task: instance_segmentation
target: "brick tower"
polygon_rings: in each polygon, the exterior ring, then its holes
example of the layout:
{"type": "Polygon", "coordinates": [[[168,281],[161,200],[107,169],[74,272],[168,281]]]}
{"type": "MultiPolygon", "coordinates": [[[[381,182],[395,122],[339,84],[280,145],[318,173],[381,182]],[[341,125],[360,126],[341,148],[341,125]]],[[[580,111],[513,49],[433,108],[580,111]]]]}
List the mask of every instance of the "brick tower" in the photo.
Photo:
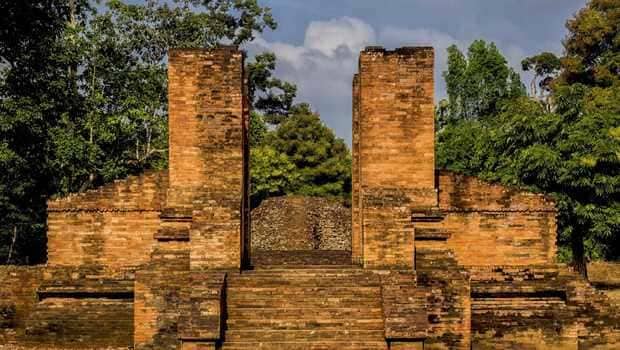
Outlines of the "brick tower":
{"type": "Polygon", "coordinates": [[[392,51],[370,46],[360,54],[359,74],[355,76],[353,86],[353,165],[353,259],[362,261],[365,267],[413,267],[414,256],[414,236],[410,218],[411,211],[415,209],[429,209],[437,206],[437,192],[435,183],[433,81],[434,53],[431,47],[402,48],[392,51]]]}
{"type": "Polygon", "coordinates": [[[169,61],[169,147],[170,151],[169,186],[167,204],[168,212],[177,212],[191,216],[190,237],[191,244],[190,261],[191,269],[218,268],[241,268],[242,259],[247,251],[245,246],[248,220],[247,181],[248,177],[246,132],[247,124],[247,108],[244,93],[243,53],[232,47],[225,47],[217,50],[171,50],[169,61]]]}

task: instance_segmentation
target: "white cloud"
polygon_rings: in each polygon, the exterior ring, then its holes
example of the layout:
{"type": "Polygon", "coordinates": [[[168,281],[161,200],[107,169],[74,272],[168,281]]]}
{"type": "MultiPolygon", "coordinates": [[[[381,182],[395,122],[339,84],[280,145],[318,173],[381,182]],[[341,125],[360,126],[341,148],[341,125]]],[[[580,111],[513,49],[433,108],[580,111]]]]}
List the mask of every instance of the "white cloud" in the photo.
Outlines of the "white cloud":
{"type": "Polygon", "coordinates": [[[375,31],[371,26],[359,19],[348,17],[341,17],[343,18],[334,19],[327,21],[315,21],[310,23],[306,31],[304,45],[307,48],[317,50],[329,57],[334,57],[337,51],[345,48],[352,52],[358,52],[367,44],[375,41],[375,31]]]}
{"type": "Polygon", "coordinates": [[[375,43],[376,37],[374,29],[369,25],[358,19],[347,17],[343,17],[326,21],[315,21],[310,23],[307,28],[303,45],[295,45],[279,42],[269,42],[260,37],[248,44],[247,49],[251,54],[266,51],[273,51],[278,57],[276,73],[278,77],[295,83],[298,87],[298,101],[310,102],[313,107],[319,112],[326,123],[336,131],[337,135],[350,141],[351,133],[351,80],[357,69],[357,62],[359,53],[364,47],[375,43]]]}
{"type": "MultiPolygon", "coordinates": [[[[351,138],[351,79],[357,71],[359,53],[367,45],[381,45],[389,49],[404,46],[434,46],[436,57],[435,79],[437,99],[445,97],[445,84],[441,75],[447,68],[446,49],[454,43],[464,52],[470,42],[460,40],[444,32],[428,28],[403,28],[388,26],[376,30],[371,26],[358,18],[342,17],[324,21],[315,21],[310,23],[306,29],[304,42],[300,45],[278,42],[271,42],[259,37],[245,48],[252,54],[267,51],[273,51],[278,57],[276,73],[278,77],[298,85],[298,101],[308,102],[319,112],[326,123],[335,130],[336,134],[350,142],[351,138]]],[[[507,46],[505,52],[510,63],[518,69],[518,62],[523,56],[523,50],[516,46],[507,46]]]]}

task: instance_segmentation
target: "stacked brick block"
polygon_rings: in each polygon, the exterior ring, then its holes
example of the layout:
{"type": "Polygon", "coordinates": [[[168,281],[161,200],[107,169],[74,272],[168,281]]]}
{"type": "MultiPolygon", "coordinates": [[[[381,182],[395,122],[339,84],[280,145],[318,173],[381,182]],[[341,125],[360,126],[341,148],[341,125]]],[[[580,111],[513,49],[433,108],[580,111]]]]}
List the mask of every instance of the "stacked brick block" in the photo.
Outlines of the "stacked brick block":
{"type": "Polygon", "coordinates": [[[37,301],[37,297],[36,292],[41,283],[43,275],[43,268],[38,266],[34,267],[0,266],[0,344],[9,344],[14,347],[23,339],[25,331],[25,325],[28,317],[36,305],[37,301]]]}
{"type": "Polygon", "coordinates": [[[618,306],[620,306],[620,263],[602,262],[595,262],[588,265],[588,279],[596,288],[606,294],[610,299],[614,303],[618,306]]]}
{"type": "Polygon", "coordinates": [[[387,267],[412,268],[414,248],[413,227],[409,221],[410,209],[417,207],[432,207],[437,205],[434,169],[434,133],[433,76],[434,56],[432,48],[403,48],[388,52],[381,48],[368,48],[360,54],[358,82],[354,84],[354,90],[359,90],[359,100],[354,105],[359,105],[358,117],[354,117],[359,155],[354,155],[359,171],[357,180],[361,201],[354,203],[354,210],[359,211],[361,218],[362,253],[364,267],[387,267]]]}
{"type": "Polygon", "coordinates": [[[91,191],[49,201],[48,206],[48,265],[53,266],[97,265],[112,268],[128,266],[137,266],[148,261],[153,243],[153,234],[159,229],[159,216],[167,183],[167,172],[152,172],[137,176],[133,176],[91,191]]]}
{"type": "Polygon", "coordinates": [[[223,274],[207,270],[240,270],[249,240],[244,236],[248,235],[247,158],[247,113],[245,97],[243,65],[244,55],[231,46],[214,50],[172,50],[169,55],[170,163],[170,180],[165,206],[162,210],[160,227],[155,236],[157,240],[149,264],[139,271],[136,282],[135,340],[137,349],[162,348],[176,348],[179,344],[185,349],[213,347],[221,336],[220,320],[223,295],[223,274]]]}
{"type": "Polygon", "coordinates": [[[246,248],[244,238],[247,221],[247,164],[246,139],[247,115],[244,92],[244,54],[233,47],[214,50],[171,50],[169,57],[170,160],[170,186],[167,206],[176,209],[191,208],[192,218],[190,237],[192,244],[190,256],[192,269],[226,268],[240,268],[246,248]]]}
{"type": "Polygon", "coordinates": [[[553,262],[556,252],[556,209],[553,201],[545,196],[502,186],[489,184],[472,177],[465,176],[446,171],[439,171],[439,207],[445,218],[439,226],[452,232],[447,244],[455,253],[460,264],[468,266],[477,265],[517,265],[544,264],[553,262]]]}
{"type": "Polygon", "coordinates": [[[603,294],[594,290],[587,281],[583,280],[564,266],[555,264],[546,265],[479,267],[472,268],[472,343],[475,349],[508,349],[521,348],[544,349],[614,349],[620,346],[620,321],[617,316],[619,309],[610,303],[609,299],[603,294]]]}
{"type": "Polygon", "coordinates": [[[362,264],[363,247],[362,224],[362,216],[360,182],[360,91],[360,75],[355,73],[352,84],[352,173],[352,207],[351,211],[352,219],[351,243],[352,257],[353,262],[357,264],[362,264]]]}

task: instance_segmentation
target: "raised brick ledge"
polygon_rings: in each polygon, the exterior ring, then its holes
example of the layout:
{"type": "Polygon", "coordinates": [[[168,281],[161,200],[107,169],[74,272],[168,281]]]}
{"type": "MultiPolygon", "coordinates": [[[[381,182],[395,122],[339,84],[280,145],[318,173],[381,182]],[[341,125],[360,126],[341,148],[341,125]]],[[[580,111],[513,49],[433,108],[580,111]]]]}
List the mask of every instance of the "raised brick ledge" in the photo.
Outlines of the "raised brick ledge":
{"type": "Polygon", "coordinates": [[[209,343],[217,341],[222,338],[223,329],[224,303],[227,273],[222,271],[217,272],[191,272],[189,284],[181,293],[182,305],[178,325],[178,339],[186,343],[200,343],[205,342],[209,343]]]}
{"type": "Polygon", "coordinates": [[[538,213],[536,212],[545,213],[557,213],[557,209],[553,208],[547,209],[526,209],[528,208],[522,209],[470,209],[464,208],[466,209],[460,208],[442,208],[441,211],[443,213],[538,213]]]}
{"type": "Polygon", "coordinates": [[[148,212],[160,212],[160,209],[150,209],[128,208],[82,208],[79,207],[75,208],[48,208],[48,212],[91,212],[89,213],[96,212],[128,212],[126,213],[133,212],[145,213],[148,212]]]}
{"type": "Polygon", "coordinates": [[[449,230],[442,228],[415,228],[415,241],[446,241],[452,236],[449,230]]]}
{"type": "Polygon", "coordinates": [[[162,228],[155,233],[153,238],[158,241],[164,242],[173,241],[178,241],[185,242],[190,240],[190,233],[189,229],[162,228]]]}

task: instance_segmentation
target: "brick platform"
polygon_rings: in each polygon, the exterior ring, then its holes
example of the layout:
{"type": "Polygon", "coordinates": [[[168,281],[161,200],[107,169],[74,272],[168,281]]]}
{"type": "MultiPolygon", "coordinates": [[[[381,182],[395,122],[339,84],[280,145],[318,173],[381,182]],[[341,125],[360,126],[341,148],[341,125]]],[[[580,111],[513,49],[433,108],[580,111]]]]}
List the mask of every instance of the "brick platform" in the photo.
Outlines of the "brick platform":
{"type": "MultiPolygon", "coordinates": [[[[278,242],[279,246],[298,250],[250,250],[248,194],[248,105],[245,95],[244,54],[231,46],[207,50],[171,50],[169,58],[170,167],[167,171],[132,177],[80,194],[48,201],[48,264],[43,267],[0,267],[0,349],[143,349],[147,350],[264,349],[600,349],[620,349],[620,309],[607,295],[598,291],[566,267],[555,263],[556,212],[553,201],[546,197],[434,169],[433,48],[403,48],[391,51],[370,46],[360,54],[359,71],[353,81],[353,189],[350,244],[342,250],[325,251],[292,242],[278,242]]],[[[614,288],[618,285],[613,266],[595,268],[599,288],[614,288]]],[[[327,235],[330,241],[339,242],[340,238],[327,235]]]]}

